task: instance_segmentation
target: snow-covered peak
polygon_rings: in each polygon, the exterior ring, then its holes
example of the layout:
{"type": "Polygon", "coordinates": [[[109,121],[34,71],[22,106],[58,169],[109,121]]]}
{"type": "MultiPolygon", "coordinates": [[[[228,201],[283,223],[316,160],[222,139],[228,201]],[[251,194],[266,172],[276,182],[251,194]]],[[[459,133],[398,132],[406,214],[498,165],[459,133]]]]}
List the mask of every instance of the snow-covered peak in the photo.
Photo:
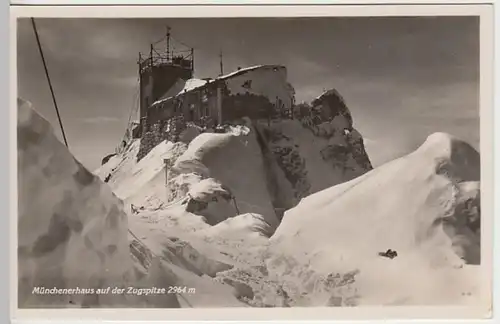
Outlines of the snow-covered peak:
{"type": "Polygon", "coordinates": [[[318,270],[329,272],[341,272],[359,269],[356,281],[359,293],[367,304],[374,301],[383,304],[404,300],[408,303],[441,303],[462,298],[464,290],[476,289],[478,281],[457,270],[465,264],[477,265],[480,261],[479,202],[479,154],[466,144],[449,135],[440,133],[433,135],[415,152],[374,169],[355,179],[311,195],[301,201],[298,206],[286,212],[282,222],[271,239],[273,248],[286,255],[301,256],[301,261],[318,270]],[[446,157],[450,163],[446,164],[446,173],[437,167],[435,157],[446,157]],[[377,281],[377,287],[387,293],[381,294],[364,284],[377,281]],[[398,256],[392,260],[382,256],[387,251],[396,251],[398,256]],[[444,282],[441,273],[448,275],[444,282]]]}
{"type": "Polygon", "coordinates": [[[455,177],[463,181],[479,180],[480,176],[480,160],[479,155],[475,149],[469,144],[458,138],[449,134],[438,132],[428,136],[426,141],[413,153],[421,159],[422,163],[431,163],[438,173],[446,173],[448,176],[455,177]]]}
{"type": "MultiPolygon", "coordinates": [[[[479,181],[479,165],[469,161],[478,161],[479,153],[471,151],[468,159],[457,160],[448,166],[449,173],[441,173],[439,169],[429,167],[425,160],[428,156],[417,150],[416,152],[384,165],[350,181],[312,195],[301,201],[299,205],[285,214],[284,220],[275,234],[275,239],[281,238],[292,239],[297,242],[302,241],[299,237],[313,235],[315,240],[305,240],[313,246],[302,246],[301,248],[316,250],[328,249],[343,240],[343,247],[337,246],[331,253],[349,254],[354,253],[377,255],[375,249],[391,248],[410,253],[429,244],[443,244],[443,249],[452,239],[444,235],[441,219],[445,217],[462,217],[454,214],[457,201],[464,191],[471,192],[474,186],[470,184],[460,189],[456,180],[466,178],[471,181],[479,181]],[[350,237],[356,241],[347,243],[350,237]],[[374,194],[382,190],[384,194],[374,194]],[[362,242],[357,240],[363,236],[362,242]],[[308,218],[303,217],[307,212],[308,218]]],[[[428,144],[443,144],[443,139],[450,138],[441,134],[433,137],[428,144]]],[[[473,260],[479,249],[466,255],[459,255],[469,260],[473,260]]],[[[469,241],[476,241],[474,235],[468,233],[469,241]]]]}
{"type": "Polygon", "coordinates": [[[440,132],[436,132],[428,136],[424,143],[418,148],[417,152],[421,153],[425,152],[429,154],[436,158],[444,158],[449,159],[453,162],[457,159],[469,157],[476,156],[476,152],[474,148],[469,144],[462,140],[457,137],[447,133],[440,132]]]}

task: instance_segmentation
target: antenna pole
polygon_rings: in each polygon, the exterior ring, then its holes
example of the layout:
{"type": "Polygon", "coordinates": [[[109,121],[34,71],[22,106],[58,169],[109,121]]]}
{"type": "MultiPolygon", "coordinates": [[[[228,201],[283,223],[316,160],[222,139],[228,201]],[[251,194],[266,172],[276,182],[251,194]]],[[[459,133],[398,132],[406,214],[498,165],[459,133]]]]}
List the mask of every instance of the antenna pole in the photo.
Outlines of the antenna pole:
{"type": "Polygon", "coordinates": [[[152,69],[153,65],[153,44],[150,44],[150,66],[152,69]]]}
{"type": "Polygon", "coordinates": [[[167,28],[167,60],[169,60],[170,56],[170,35],[171,37],[170,31],[171,29],[168,25],[167,28]]]}
{"type": "Polygon", "coordinates": [[[191,57],[192,61],[191,68],[193,74],[194,72],[194,48],[191,48],[191,57]]]}
{"type": "Polygon", "coordinates": [[[219,58],[220,56],[220,74],[222,77],[223,73],[223,58],[222,49],[220,52],[219,58]]]}

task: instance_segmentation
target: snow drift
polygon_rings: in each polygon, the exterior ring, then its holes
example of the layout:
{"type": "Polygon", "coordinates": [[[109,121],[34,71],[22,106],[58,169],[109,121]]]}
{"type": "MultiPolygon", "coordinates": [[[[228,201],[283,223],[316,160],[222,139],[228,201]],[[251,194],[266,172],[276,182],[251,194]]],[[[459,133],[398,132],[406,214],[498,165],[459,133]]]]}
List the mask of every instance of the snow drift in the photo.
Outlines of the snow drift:
{"type": "Polygon", "coordinates": [[[158,210],[181,202],[187,211],[203,217],[206,222],[213,225],[232,217],[249,212],[262,215],[267,223],[276,229],[278,222],[269,191],[264,163],[252,126],[230,127],[227,133],[204,133],[197,136],[187,145],[181,142],[175,143],[164,141],[157,145],[144,157],[137,162],[136,156],[140,145],[138,141],[131,142],[125,152],[112,157],[95,172],[100,178],[108,183],[119,198],[123,199],[127,206],[133,205],[146,210],[158,210]]]}
{"type": "MultiPolygon", "coordinates": [[[[166,237],[161,242],[165,245],[159,250],[153,251],[128,232],[128,215],[123,209],[123,202],[111,191],[110,187],[83,167],[54,135],[49,123],[34,111],[29,103],[19,99],[18,105],[18,308],[99,307],[158,307],[163,308],[188,307],[241,306],[232,289],[203,277],[203,273],[215,274],[231,267],[206,257],[194,249],[166,237]],[[168,289],[169,286],[194,287],[196,294],[184,296],[180,294],[166,294],[146,295],[109,293],[106,289],[132,287],[137,289],[157,287],[168,289]],[[191,261],[194,255],[196,262],[191,261]],[[50,293],[43,293],[47,289],[50,293]]],[[[134,162],[112,157],[109,162],[116,168],[121,162],[133,166],[134,162]]],[[[154,169],[152,174],[138,175],[137,183],[146,182],[156,173],[154,169]]],[[[116,180],[122,180],[127,187],[126,177],[118,171],[116,180]]],[[[121,195],[128,196],[129,192],[123,191],[121,195]]]]}
{"type": "MultiPolygon", "coordinates": [[[[251,212],[262,215],[269,225],[276,227],[278,222],[268,189],[265,168],[260,149],[255,136],[255,132],[249,122],[246,126],[239,126],[223,134],[205,133],[200,135],[193,140],[186,151],[172,165],[172,177],[184,174],[198,174],[204,179],[210,178],[214,179],[222,186],[218,191],[224,190],[228,195],[225,204],[232,205],[229,209],[222,206],[211,211],[207,210],[203,215],[208,218],[210,223],[214,224],[236,215],[251,212]]],[[[203,195],[210,198],[214,195],[203,195]]],[[[198,197],[202,194],[198,191],[198,197]]],[[[204,190],[207,194],[209,189],[204,190]]],[[[210,187],[214,188],[214,184],[210,187]]]]}
{"type": "Polygon", "coordinates": [[[353,180],[322,191],[303,199],[299,205],[286,212],[282,222],[271,239],[273,249],[289,255],[312,268],[323,273],[357,271],[357,292],[362,298],[360,303],[405,304],[459,303],[464,302],[464,296],[477,288],[479,275],[464,275],[469,271],[475,271],[480,261],[480,236],[477,230],[479,218],[479,184],[480,174],[479,153],[466,143],[446,134],[437,133],[428,137],[427,141],[413,153],[375,169],[353,180]],[[397,257],[390,259],[378,255],[390,249],[397,252],[397,257]]]}
{"type": "Polygon", "coordinates": [[[37,295],[31,293],[34,287],[84,288],[95,289],[124,282],[131,275],[132,265],[129,256],[127,237],[127,216],[122,210],[122,204],[107,187],[73,158],[64,146],[54,135],[48,122],[32,110],[30,104],[23,101],[18,101],[18,187],[19,199],[18,208],[19,306],[48,306],[56,304],[73,304],[88,305],[96,302],[92,294],[78,296],[60,295],[37,295]]]}

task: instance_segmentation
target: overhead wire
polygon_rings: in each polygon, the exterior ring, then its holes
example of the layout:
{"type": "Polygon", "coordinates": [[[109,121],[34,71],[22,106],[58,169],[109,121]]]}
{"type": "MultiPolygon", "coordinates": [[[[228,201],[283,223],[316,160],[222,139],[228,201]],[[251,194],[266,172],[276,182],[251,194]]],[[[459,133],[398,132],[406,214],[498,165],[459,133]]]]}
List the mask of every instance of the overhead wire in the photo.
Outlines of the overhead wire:
{"type": "Polygon", "coordinates": [[[54,91],[48,70],[41,43],[36,24],[34,18],[32,17],[31,19],[32,25],[36,40],[39,51],[43,65],[45,73],[49,86],[53,103],[55,108],[61,131],[65,145],[68,147],[68,144],[66,136],[59,111],[54,91]]]}

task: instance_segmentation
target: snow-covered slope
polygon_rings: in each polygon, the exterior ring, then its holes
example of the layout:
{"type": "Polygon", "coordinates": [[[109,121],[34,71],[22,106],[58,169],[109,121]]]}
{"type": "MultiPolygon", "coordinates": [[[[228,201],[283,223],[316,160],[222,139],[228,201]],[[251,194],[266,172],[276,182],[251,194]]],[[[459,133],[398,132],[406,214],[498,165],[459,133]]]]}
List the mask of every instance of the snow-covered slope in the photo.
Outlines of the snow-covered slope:
{"type": "Polygon", "coordinates": [[[136,158],[139,146],[138,142],[132,142],[126,152],[113,157],[95,172],[100,178],[108,183],[119,198],[124,199],[126,204],[149,209],[157,209],[180,202],[184,204],[186,210],[203,217],[210,224],[216,224],[238,214],[253,213],[263,216],[266,222],[274,228],[279,224],[274,209],[272,195],[269,193],[265,166],[253,127],[249,122],[248,126],[230,127],[227,133],[220,134],[212,133],[204,133],[194,138],[188,145],[163,141],[138,162],[136,158]]]}
{"type": "Polygon", "coordinates": [[[96,301],[102,305],[124,302],[117,300],[95,300],[96,295],[43,295],[31,294],[34,287],[86,288],[95,289],[125,282],[131,277],[132,263],[129,256],[127,236],[127,216],[122,210],[122,205],[107,186],[75,160],[65,147],[54,135],[48,122],[32,110],[30,103],[19,100],[18,105],[18,185],[19,200],[18,205],[19,306],[45,306],[57,304],[93,305],[96,301]]]}
{"type": "MultiPolygon", "coordinates": [[[[20,308],[55,307],[153,307],[162,308],[185,307],[245,306],[236,299],[234,288],[206,279],[205,273],[214,277],[218,271],[228,270],[229,266],[205,256],[192,247],[181,245],[168,237],[162,236],[160,246],[146,247],[141,239],[129,233],[129,223],[133,224],[138,219],[127,220],[130,216],[123,208],[123,203],[104,182],[84,168],[55,136],[49,123],[34,111],[29,103],[19,99],[18,106],[18,274],[18,304],[20,308]],[[171,286],[195,288],[196,293],[167,293],[150,295],[140,294],[115,294],[106,288],[140,289],[158,287],[167,289],[171,286]],[[53,289],[70,289],[58,292],[53,289]],[[42,293],[47,288],[50,293],[42,293]]],[[[115,184],[123,183],[121,194],[128,198],[136,193],[124,190],[129,186],[125,171],[138,167],[136,163],[122,157],[109,160],[111,170],[101,169],[104,174],[122,164],[123,170],[116,170],[115,184]]],[[[148,173],[139,168],[135,181],[139,183],[150,183],[158,171],[154,169],[148,173]]],[[[175,152],[174,144],[168,152],[175,152]]]]}
{"type": "Polygon", "coordinates": [[[467,298],[477,302],[479,277],[476,266],[480,261],[480,238],[477,230],[479,219],[478,201],[479,197],[479,154],[469,145],[447,134],[437,133],[430,136],[424,144],[412,154],[386,164],[351,181],[329,188],[303,199],[299,205],[286,212],[282,222],[271,239],[273,251],[279,251],[322,273],[356,271],[356,278],[353,282],[361,304],[399,304],[468,303],[467,298]],[[397,257],[391,259],[378,255],[390,249],[397,252],[397,257]]]}

